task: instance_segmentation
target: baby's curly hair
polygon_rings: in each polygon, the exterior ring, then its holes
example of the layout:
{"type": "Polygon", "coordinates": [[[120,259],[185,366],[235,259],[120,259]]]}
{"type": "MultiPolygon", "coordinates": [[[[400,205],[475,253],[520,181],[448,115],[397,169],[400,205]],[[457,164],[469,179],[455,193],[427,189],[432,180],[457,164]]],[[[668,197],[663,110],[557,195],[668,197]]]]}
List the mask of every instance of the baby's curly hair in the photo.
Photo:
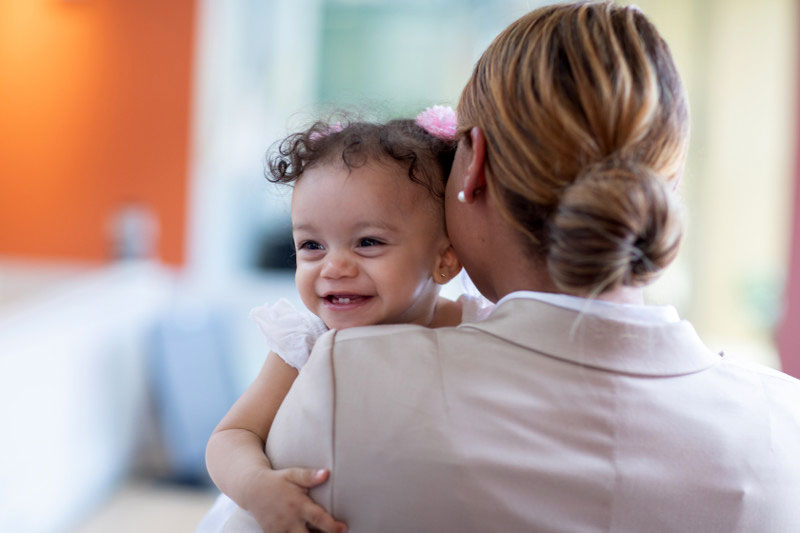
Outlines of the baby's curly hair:
{"type": "Polygon", "coordinates": [[[289,184],[296,182],[306,169],[321,163],[333,163],[339,158],[348,169],[362,166],[371,160],[393,161],[407,169],[408,176],[411,181],[425,187],[436,200],[442,201],[444,197],[444,187],[452,165],[457,142],[432,135],[411,119],[396,119],[385,123],[355,122],[330,124],[320,121],[303,131],[290,135],[278,143],[274,154],[269,158],[266,176],[270,182],[289,184]]]}

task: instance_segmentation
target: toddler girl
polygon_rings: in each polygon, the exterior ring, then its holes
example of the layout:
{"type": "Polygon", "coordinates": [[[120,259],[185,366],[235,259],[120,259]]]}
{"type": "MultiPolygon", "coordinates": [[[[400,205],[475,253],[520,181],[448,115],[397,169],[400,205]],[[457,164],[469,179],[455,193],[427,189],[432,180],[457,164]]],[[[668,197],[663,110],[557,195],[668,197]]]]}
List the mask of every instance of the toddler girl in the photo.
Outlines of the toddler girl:
{"type": "Polygon", "coordinates": [[[263,449],[275,414],[318,337],[327,330],[378,324],[410,323],[428,327],[456,326],[459,322],[480,320],[490,309],[478,298],[462,296],[456,303],[439,296],[439,288],[462,270],[444,228],[443,193],[455,149],[455,115],[451,109],[434,105],[414,120],[395,120],[382,125],[360,122],[330,125],[319,123],[284,140],[269,166],[270,181],[293,184],[291,214],[297,264],[296,285],[304,305],[314,314],[296,312],[286,301],[254,309],[252,314],[267,338],[271,350],[258,376],[215,429],[207,447],[207,466],[212,479],[230,499],[221,496],[197,531],[244,531],[273,530],[285,531],[310,527],[323,531],[343,531],[347,528],[310,499],[306,490],[327,480],[328,472],[297,468],[273,471],[263,449]],[[251,513],[244,513],[233,501],[251,513]]]}

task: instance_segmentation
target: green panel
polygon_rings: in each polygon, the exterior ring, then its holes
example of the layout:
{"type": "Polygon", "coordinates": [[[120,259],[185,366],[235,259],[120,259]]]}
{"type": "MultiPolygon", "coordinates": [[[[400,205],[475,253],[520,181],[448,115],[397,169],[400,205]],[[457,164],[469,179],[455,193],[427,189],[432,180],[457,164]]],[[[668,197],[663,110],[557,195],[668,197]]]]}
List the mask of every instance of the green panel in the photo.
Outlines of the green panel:
{"type": "Polygon", "coordinates": [[[359,111],[378,118],[415,114],[425,107],[436,103],[455,104],[474,62],[473,42],[469,38],[473,17],[454,7],[459,2],[399,3],[375,3],[361,4],[330,2],[324,6],[319,70],[318,104],[359,111]]]}

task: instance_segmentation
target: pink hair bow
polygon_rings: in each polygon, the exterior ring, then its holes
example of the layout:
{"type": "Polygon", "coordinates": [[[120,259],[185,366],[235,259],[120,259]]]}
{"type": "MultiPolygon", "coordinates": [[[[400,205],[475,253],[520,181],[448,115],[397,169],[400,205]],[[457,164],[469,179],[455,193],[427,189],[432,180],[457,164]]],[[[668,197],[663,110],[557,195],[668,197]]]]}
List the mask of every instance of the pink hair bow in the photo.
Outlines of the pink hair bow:
{"type": "Polygon", "coordinates": [[[337,122],[330,125],[322,131],[316,131],[310,134],[309,138],[311,141],[315,141],[328,135],[335,133],[341,132],[344,127],[341,122],[337,122]]]}
{"type": "Polygon", "coordinates": [[[455,111],[450,106],[434,105],[421,112],[416,118],[415,123],[434,136],[447,140],[453,140],[456,138],[457,126],[457,119],[455,111]]]}

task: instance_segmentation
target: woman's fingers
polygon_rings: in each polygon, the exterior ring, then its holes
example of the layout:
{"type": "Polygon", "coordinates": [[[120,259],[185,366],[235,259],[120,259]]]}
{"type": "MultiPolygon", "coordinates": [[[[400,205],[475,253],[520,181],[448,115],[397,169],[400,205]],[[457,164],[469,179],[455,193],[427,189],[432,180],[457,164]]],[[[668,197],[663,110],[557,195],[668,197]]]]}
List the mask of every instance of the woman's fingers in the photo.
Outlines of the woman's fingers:
{"type": "Polygon", "coordinates": [[[305,520],[309,530],[314,531],[320,531],[324,533],[346,533],[347,529],[346,524],[337,521],[318,504],[311,504],[305,506],[302,513],[302,518],[305,520]]]}
{"type": "Polygon", "coordinates": [[[324,469],[314,470],[316,469],[294,468],[289,468],[284,470],[285,479],[302,487],[307,488],[311,488],[324,482],[328,479],[329,471],[324,469]]]}

